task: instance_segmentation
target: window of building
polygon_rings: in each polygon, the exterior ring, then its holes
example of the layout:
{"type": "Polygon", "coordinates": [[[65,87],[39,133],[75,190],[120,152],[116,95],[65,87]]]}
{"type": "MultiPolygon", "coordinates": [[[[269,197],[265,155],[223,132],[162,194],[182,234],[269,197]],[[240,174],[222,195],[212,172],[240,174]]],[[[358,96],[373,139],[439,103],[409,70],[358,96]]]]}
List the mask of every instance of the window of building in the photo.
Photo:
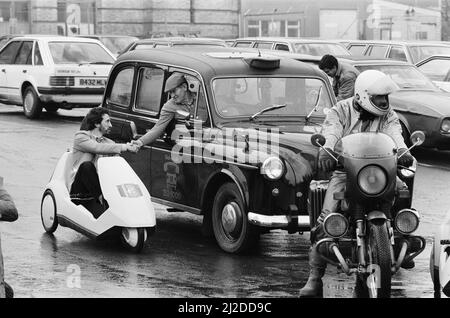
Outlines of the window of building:
{"type": "Polygon", "coordinates": [[[260,36],[260,21],[248,21],[248,36],[251,37],[256,37],[260,36]]]}
{"type": "Polygon", "coordinates": [[[125,68],[120,71],[115,78],[113,86],[110,95],[109,102],[122,106],[127,107],[130,105],[132,92],[134,72],[134,68],[125,68]]]}
{"type": "Polygon", "coordinates": [[[287,31],[285,36],[290,37],[300,37],[300,21],[287,21],[287,31]]]}
{"type": "Polygon", "coordinates": [[[425,31],[419,31],[421,32],[416,32],[416,39],[419,40],[427,40],[428,38],[428,33],[425,31]]]}
{"type": "Polygon", "coordinates": [[[156,115],[159,112],[161,100],[161,94],[163,86],[164,78],[164,71],[158,68],[143,67],[139,71],[139,82],[136,105],[136,109],[141,111],[150,112],[156,115]]]}

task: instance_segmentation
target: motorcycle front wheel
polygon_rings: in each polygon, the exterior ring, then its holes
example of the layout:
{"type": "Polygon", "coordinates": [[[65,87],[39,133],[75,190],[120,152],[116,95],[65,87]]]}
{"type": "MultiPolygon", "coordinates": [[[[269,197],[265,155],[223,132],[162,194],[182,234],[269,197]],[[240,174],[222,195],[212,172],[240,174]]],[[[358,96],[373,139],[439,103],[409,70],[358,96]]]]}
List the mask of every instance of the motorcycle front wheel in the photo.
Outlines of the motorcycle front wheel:
{"type": "Polygon", "coordinates": [[[367,278],[367,286],[368,296],[371,298],[390,298],[391,290],[391,281],[392,277],[391,268],[392,261],[390,251],[390,241],[387,227],[385,222],[380,222],[374,221],[368,223],[368,230],[367,251],[369,258],[369,267],[370,273],[367,278]]]}

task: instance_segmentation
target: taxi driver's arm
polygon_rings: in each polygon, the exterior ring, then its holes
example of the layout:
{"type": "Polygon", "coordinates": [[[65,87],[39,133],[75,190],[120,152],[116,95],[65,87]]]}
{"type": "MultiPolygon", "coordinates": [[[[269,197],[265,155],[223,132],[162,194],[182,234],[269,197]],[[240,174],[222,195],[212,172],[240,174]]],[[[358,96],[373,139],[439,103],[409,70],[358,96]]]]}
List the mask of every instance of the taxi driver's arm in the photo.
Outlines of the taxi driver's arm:
{"type": "Polygon", "coordinates": [[[166,110],[164,108],[161,110],[161,114],[159,119],[157,123],[153,126],[151,130],[147,132],[147,133],[137,140],[138,146],[142,147],[141,146],[153,143],[153,142],[161,136],[170,122],[174,117],[174,113],[166,110]]]}

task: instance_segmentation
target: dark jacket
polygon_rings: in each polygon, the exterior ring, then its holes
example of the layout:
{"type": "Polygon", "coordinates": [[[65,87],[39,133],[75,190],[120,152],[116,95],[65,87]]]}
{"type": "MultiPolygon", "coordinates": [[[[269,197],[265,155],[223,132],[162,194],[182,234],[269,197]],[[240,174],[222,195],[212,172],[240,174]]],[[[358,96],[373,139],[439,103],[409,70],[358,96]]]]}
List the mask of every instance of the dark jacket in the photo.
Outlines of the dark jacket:
{"type": "Polygon", "coordinates": [[[354,96],[354,90],[355,82],[357,77],[360,73],[356,68],[349,64],[341,62],[339,62],[336,74],[333,78],[333,89],[338,102],[340,101],[354,96]]]}
{"type": "MultiPolygon", "coordinates": [[[[14,203],[11,197],[1,184],[0,186],[0,221],[12,222],[18,219],[18,213],[14,203]]],[[[0,298],[5,298],[4,274],[3,259],[1,247],[1,238],[0,241],[0,298]]]]}

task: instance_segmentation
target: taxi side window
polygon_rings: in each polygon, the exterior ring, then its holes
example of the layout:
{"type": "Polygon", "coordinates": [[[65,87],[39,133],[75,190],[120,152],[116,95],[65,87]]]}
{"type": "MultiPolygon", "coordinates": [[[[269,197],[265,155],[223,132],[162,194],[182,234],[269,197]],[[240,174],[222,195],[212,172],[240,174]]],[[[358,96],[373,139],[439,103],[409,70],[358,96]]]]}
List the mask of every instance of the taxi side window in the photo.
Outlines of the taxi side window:
{"type": "Polygon", "coordinates": [[[134,68],[125,68],[118,73],[115,79],[111,92],[109,100],[112,103],[117,104],[121,106],[127,107],[130,105],[131,99],[132,90],[133,86],[134,68]]]}
{"type": "Polygon", "coordinates": [[[36,41],[34,53],[34,65],[43,65],[43,62],[42,57],[40,51],[39,45],[36,41]]]}
{"type": "Polygon", "coordinates": [[[136,105],[136,109],[139,110],[152,112],[156,114],[159,112],[161,100],[161,94],[163,86],[164,78],[164,71],[157,68],[144,67],[139,70],[139,82],[136,105]]]}
{"type": "Polygon", "coordinates": [[[32,51],[33,43],[34,42],[28,41],[25,42],[24,41],[17,56],[15,60],[15,64],[19,64],[22,65],[26,64],[30,65],[31,63],[31,59],[30,59],[32,51]]]}
{"type": "Polygon", "coordinates": [[[8,44],[6,48],[4,48],[0,54],[0,64],[11,64],[14,60],[17,54],[17,52],[20,46],[21,42],[17,41],[15,41],[9,44],[8,44]]]}
{"type": "Polygon", "coordinates": [[[205,95],[202,87],[200,87],[198,94],[197,110],[196,113],[195,118],[201,120],[204,124],[205,125],[209,125],[209,119],[205,95]]]}

